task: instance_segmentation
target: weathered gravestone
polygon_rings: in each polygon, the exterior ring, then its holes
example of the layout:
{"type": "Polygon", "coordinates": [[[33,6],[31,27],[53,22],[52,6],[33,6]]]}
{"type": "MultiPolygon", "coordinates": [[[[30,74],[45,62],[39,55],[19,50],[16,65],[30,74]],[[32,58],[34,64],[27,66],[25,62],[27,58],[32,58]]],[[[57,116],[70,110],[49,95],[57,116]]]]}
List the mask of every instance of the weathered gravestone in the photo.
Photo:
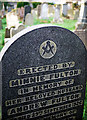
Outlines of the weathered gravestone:
{"type": "Polygon", "coordinates": [[[43,3],[41,7],[41,14],[40,18],[43,19],[48,19],[48,4],[47,3],[43,3]]]}
{"type": "Polygon", "coordinates": [[[25,27],[21,22],[16,28],[11,28],[10,31],[10,37],[12,37],[16,34],[26,28],[25,27]]]}
{"type": "Polygon", "coordinates": [[[65,16],[67,16],[68,8],[67,3],[66,3],[62,5],[62,14],[65,16]]]}
{"type": "Polygon", "coordinates": [[[24,8],[24,17],[23,21],[25,22],[25,16],[29,13],[31,13],[31,7],[29,5],[25,5],[24,8]]]}
{"type": "Polygon", "coordinates": [[[82,0],[81,6],[80,13],[77,24],[76,25],[76,30],[74,31],[80,38],[83,42],[85,45],[87,50],[87,1],[86,0],[82,0]]]}
{"type": "Polygon", "coordinates": [[[58,5],[55,9],[55,13],[53,21],[54,22],[58,23],[59,22],[63,22],[63,21],[60,17],[60,5],[58,5]]]}
{"type": "Polygon", "coordinates": [[[25,18],[25,24],[26,26],[30,26],[33,25],[33,15],[30,13],[28,13],[25,18]]]}
{"type": "Polygon", "coordinates": [[[38,5],[37,8],[37,16],[40,17],[41,13],[41,5],[38,5]]]}
{"type": "Polygon", "coordinates": [[[85,47],[81,40],[73,33],[63,28],[57,27],[59,26],[54,26],[44,25],[43,27],[39,26],[35,28],[33,27],[32,26],[30,31],[30,27],[20,32],[17,36],[13,37],[11,41],[6,44],[8,45],[4,47],[0,55],[1,66],[1,70],[0,77],[1,75],[0,84],[0,97],[0,102],[2,102],[2,120],[80,120],[82,119],[84,102],[85,92],[86,81],[87,75],[86,71],[87,65],[87,52],[85,47]]]}

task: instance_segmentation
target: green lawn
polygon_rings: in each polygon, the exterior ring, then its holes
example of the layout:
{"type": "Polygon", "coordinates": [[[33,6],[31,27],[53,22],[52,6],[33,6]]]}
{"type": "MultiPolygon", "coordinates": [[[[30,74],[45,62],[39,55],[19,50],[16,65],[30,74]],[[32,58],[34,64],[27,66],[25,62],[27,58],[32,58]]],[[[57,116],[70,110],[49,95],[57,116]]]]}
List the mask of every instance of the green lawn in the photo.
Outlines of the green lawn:
{"type": "MultiPolygon", "coordinates": [[[[77,21],[76,20],[69,20],[69,19],[65,19],[63,20],[63,23],[60,24],[55,24],[54,22],[53,25],[57,25],[61,27],[63,27],[66,28],[72,31],[75,30],[75,25],[77,21]]],[[[3,23],[3,29],[2,30],[0,30],[0,51],[2,48],[4,44],[5,28],[6,27],[6,19],[5,18],[2,20],[2,23],[3,23]]],[[[53,19],[53,18],[50,18],[49,20],[39,20],[39,19],[34,19],[34,25],[37,25],[37,24],[50,24],[53,19]]],[[[84,104],[84,113],[83,113],[83,120],[87,120],[87,89],[86,89],[86,98],[85,98],[85,104],[84,104]]],[[[86,85],[87,86],[87,85],[86,85]]],[[[87,87],[86,87],[87,88],[87,87]]]]}

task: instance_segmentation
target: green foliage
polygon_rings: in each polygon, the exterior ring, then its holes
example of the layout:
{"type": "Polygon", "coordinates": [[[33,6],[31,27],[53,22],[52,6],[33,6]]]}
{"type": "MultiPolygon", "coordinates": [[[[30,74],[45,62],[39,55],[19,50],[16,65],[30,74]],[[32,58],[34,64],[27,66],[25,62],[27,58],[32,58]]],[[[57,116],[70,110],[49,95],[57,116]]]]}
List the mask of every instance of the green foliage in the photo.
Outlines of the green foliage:
{"type": "Polygon", "coordinates": [[[42,3],[38,2],[33,2],[32,5],[33,3],[33,8],[35,8],[42,3]]]}
{"type": "Polygon", "coordinates": [[[20,8],[26,6],[24,5],[29,5],[29,3],[27,2],[18,2],[17,4],[17,8],[20,8]]]}
{"type": "Polygon", "coordinates": [[[54,3],[48,3],[48,5],[54,5],[54,3]]]}
{"type": "Polygon", "coordinates": [[[79,8],[78,2],[74,3],[73,4],[73,9],[79,8]]]}

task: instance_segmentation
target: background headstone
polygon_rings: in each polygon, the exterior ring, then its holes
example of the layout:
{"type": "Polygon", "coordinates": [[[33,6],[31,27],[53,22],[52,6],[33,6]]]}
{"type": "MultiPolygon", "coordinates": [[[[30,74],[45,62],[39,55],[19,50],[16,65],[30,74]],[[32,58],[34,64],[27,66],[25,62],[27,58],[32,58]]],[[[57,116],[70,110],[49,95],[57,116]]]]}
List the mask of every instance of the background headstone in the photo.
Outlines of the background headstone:
{"type": "Polygon", "coordinates": [[[18,16],[14,14],[9,12],[9,13],[6,14],[6,20],[8,29],[9,28],[14,26],[15,28],[19,23],[18,16]]]}
{"type": "Polygon", "coordinates": [[[38,5],[37,8],[37,16],[40,17],[41,13],[41,5],[38,5]]]}
{"type": "Polygon", "coordinates": [[[55,8],[54,5],[48,5],[48,9],[49,17],[53,17],[55,12],[55,8]]]}
{"type": "Polygon", "coordinates": [[[80,37],[84,44],[85,44],[87,50],[87,1],[82,0],[81,6],[80,13],[77,24],[76,25],[76,30],[74,32],[80,37]]]}
{"type": "Polygon", "coordinates": [[[56,120],[56,119],[63,120],[82,120],[83,111],[85,94],[85,90],[87,75],[86,69],[87,67],[87,51],[84,45],[78,36],[77,36],[72,32],[63,28],[62,28],[55,26],[50,26],[46,25],[42,27],[40,26],[39,26],[35,28],[33,27],[26,28],[26,29],[22,31],[10,40],[10,41],[4,48],[0,54],[1,67],[0,77],[3,79],[0,79],[0,96],[1,94],[0,100],[0,104],[2,100],[2,120],[31,120],[31,118],[34,120],[49,120],[47,119],[56,120]]]}
{"type": "Polygon", "coordinates": [[[33,18],[37,18],[37,11],[33,9],[31,13],[33,16],[33,18]]]}
{"type": "Polygon", "coordinates": [[[10,38],[10,28],[6,27],[5,30],[5,38],[10,38]]]}
{"type": "Polygon", "coordinates": [[[25,5],[24,8],[24,17],[23,21],[25,22],[25,16],[29,13],[31,13],[31,7],[29,5],[25,5]]]}
{"type": "Polygon", "coordinates": [[[79,9],[76,9],[74,12],[74,20],[78,20],[79,16],[79,9]]]}
{"type": "Polygon", "coordinates": [[[28,13],[25,18],[25,24],[26,26],[30,26],[33,25],[33,15],[30,13],[28,13]]]}
{"type": "Polygon", "coordinates": [[[11,28],[10,33],[10,37],[12,37],[16,34],[23,30],[24,29],[25,29],[24,25],[22,24],[18,24],[20,25],[16,26],[16,28],[11,28]]]}
{"type": "Polygon", "coordinates": [[[24,16],[24,9],[25,8],[21,7],[20,12],[20,18],[23,18],[24,16]]]}
{"type": "Polygon", "coordinates": [[[65,16],[67,16],[68,12],[67,14],[68,10],[68,7],[66,2],[65,4],[62,5],[62,14],[65,16]]]}
{"type": "Polygon", "coordinates": [[[59,5],[55,8],[55,12],[53,22],[59,23],[57,22],[63,22],[63,21],[60,17],[60,5],[59,5]]]}
{"type": "Polygon", "coordinates": [[[48,4],[47,3],[43,3],[41,6],[41,14],[40,18],[43,19],[48,19],[48,4]]]}

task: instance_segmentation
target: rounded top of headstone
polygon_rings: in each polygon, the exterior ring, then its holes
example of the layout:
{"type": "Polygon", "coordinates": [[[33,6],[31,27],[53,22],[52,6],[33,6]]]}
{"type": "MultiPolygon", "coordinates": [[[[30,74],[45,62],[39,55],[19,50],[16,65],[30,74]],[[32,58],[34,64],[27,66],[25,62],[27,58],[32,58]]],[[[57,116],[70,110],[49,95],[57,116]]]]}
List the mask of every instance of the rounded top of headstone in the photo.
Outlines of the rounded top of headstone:
{"type": "MultiPolygon", "coordinates": [[[[6,51],[14,44],[16,44],[14,43],[18,41],[16,40],[22,39],[22,37],[22,36],[29,40],[28,36],[27,35],[27,34],[31,34],[31,32],[34,40],[35,41],[38,42],[40,41],[39,39],[36,41],[35,39],[37,38],[35,37],[40,37],[40,40],[41,38],[42,40],[44,35],[44,40],[43,41],[47,40],[51,40],[54,41],[54,38],[59,44],[59,48],[60,46],[59,40],[61,43],[62,47],[65,45],[69,45],[65,48],[66,50],[68,46],[69,49],[72,49],[72,47],[75,48],[80,48],[80,47],[85,50],[86,49],[83,43],[77,35],[76,35],[72,32],[66,29],[55,25],[56,26],[48,24],[43,25],[44,24],[40,25],[36,25],[31,27],[28,27],[15,35],[12,39],[11,37],[11,40],[5,45],[0,54],[1,54],[0,57],[0,62],[2,58],[6,51]],[[64,43],[63,41],[64,39],[64,43]],[[33,34],[34,33],[36,34],[33,34]]],[[[24,41],[22,40],[19,44],[24,41]]],[[[32,41],[33,43],[33,40],[32,41]]],[[[81,52],[81,49],[80,50],[81,52]]]]}

